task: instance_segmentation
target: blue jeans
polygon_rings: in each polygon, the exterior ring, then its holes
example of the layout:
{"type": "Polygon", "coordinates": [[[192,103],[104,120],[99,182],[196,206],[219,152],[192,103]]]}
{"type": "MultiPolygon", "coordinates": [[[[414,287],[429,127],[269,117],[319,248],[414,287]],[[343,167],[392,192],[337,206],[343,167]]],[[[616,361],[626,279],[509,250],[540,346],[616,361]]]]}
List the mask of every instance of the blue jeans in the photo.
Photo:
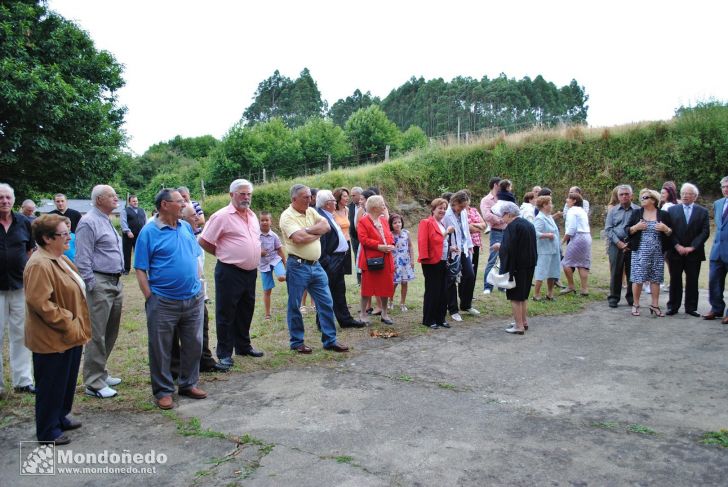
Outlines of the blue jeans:
{"type": "Polygon", "coordinates": [[[287,317],[290,339],[290,345],[291,349],[298,347],[304,343],[304,325],[302,316],[300,311],[301,299],[304,290],[307,290],[316,306],[322,333],[322,342],[324,347],[330,347],[336,343],[336,332],[332,299],[328,285],[328,278],[323,268],[318,262],[313,265],[301,263],[296,259],[289,257],[287,261],[287,274],[288,304],[287,317]]]}
{"type": "MultiPolygon", "coordinates": [[[[488,259],[484,274],[484,289],[488,289],[492,290],[493,286],[487,282],[487,276],[490,271],[494,266],[498,256],[499,251],[490,250],[488,259]]],[[[503,230],[491,229],[490,236],[490,247],[497,243],[501,243],[503,238],[503,230]]]]}
{"type": "Polygon", "coordinates": [[[725,288],[725,282],[728,271],[728,264],[720,260],[710,260],[709,265],[709,300],[711,307],[711,311],[721,317],[725,311],[725,302],[723,297],[725,288]]]}

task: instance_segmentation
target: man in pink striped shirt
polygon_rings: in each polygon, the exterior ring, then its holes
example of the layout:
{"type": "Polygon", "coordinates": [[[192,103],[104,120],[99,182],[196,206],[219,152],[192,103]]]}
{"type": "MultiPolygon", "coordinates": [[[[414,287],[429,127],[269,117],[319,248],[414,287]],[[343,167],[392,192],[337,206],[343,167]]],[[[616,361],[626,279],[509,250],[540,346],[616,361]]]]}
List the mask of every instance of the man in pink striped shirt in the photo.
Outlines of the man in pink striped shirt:
{"type": "Polygon", "coordinates": [[[207,252],[216,256],[217,260],[215,271],[216,297],[216,328],[218,341],[216,351],[221,367],[228,369],[233,366],[233,350],[236,355],[261,357],[265,354],[252,347],[250,337],[250,326],[254,312],[257,271],[261,256],[260,229],[257,217],[250,207],[253,190],[253,184],[243,178],[232,182],[230,186],[230,204],[214,213],[207,222],[199,239],[200,246],[207,252]]]}
{"type": "Polygon", "coordinates": [[[491,294],[493,286],[487,282],[487,275],[495,264],[498,256],[498,251],[492,250],[493,245],[497,243],[501,243],[503,238],[503,231],[507,224],[498,216],[494,214],[491,210],[498,200],[496,195],[499,189],[500,177],[492,177],[489,182],[489,187],[490,191],[481,201],[480,207],[483,218],[489,225],[491,229],[490,234],[490,251],[484,275],[484,294],[491,294]]]}

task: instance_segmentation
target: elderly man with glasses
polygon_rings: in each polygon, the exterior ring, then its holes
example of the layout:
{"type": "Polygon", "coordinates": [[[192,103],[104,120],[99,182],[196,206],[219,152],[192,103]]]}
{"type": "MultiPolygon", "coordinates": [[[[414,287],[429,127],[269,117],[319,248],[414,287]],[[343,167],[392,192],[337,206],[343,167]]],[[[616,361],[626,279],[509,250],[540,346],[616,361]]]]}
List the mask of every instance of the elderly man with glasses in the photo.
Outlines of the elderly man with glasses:
{"type": "Polygon", "coordinates": [[[230,184],[230,204],[214,213],[205,226],[198,240],[201,247],[207,252],[217,257],[215,272],[217,352],[220,367],[230,369],[234,364],[233,353],[241,356],[262,357],[264,353],[255,349],[251,344],[250,327],[254,313],[257,273],[261,255],[260,228],[257,216],[250,208],[253,191],[253,184],[244,179],[237,179],[230,184]]]}
{"type": "Polygon", "coordinates": [[[151,383],[156,403],[160,409],[172,409],[174,385],[171,368],[173,340],[181,339],[178,384],[178,394],[197,399],[204,399],[208,394],[197,387],[203,339],[203,317],[204,295],[200,278],[198,259],[201,252],[189,223],[180,219],[182,210],[186,204],[180,193],[172,189],[163,189],[155,196],[155,203],[158,213],[153,222],[142,229],[138,239],[135,267],[139,286],[146,300],[145,307],[147,318],[151,383]]]}

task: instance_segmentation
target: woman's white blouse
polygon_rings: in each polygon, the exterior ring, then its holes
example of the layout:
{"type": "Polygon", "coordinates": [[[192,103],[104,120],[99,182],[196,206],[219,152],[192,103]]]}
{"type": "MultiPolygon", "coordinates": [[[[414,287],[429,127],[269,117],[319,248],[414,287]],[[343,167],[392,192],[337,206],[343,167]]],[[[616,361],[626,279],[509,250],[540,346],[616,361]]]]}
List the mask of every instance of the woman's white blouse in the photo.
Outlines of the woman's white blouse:
{"type": "Polygon", "coordinates": [[[590,228],[587,214],[582,207],[572,206],[569,210],[566,216],[565,233],[572,236],[580,232],[590,233],[590,228]]]}

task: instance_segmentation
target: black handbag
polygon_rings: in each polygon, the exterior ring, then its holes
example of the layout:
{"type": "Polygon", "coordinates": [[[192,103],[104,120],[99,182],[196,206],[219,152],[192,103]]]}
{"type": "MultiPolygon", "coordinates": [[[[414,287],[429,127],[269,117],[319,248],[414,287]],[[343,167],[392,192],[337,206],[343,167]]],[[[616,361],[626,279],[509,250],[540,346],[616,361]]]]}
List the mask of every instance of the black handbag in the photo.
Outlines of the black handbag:
{"type": "MultiPolygon", "coordinates": [[[[447,278],[448,284],[456,283],[461,272],[461,254],[454,254],[448,250],[447,267],[447,278]]],[[[449,234],[449,246],[452,247],[452,234],[449,234]]]]}
{"type": "Polygon", "coordinates": [[[380,270],[384,269],[384,257],[376,257],[374,258],[367,258],[366,261],[368,270],[380,270]]]}
{"type": "MultiPolygon", "coordinates": [[[[380,270],[384,269],[384,256],[380,256],[382,257],[366,258],[367,266],[368,270],[380,270]]],[[[365,258],[366,256],[366,251],[362,245],[362,247],[365,252],[365,258]]],[[[386,240],[384,243],[386,244],[386,240]]]]}

